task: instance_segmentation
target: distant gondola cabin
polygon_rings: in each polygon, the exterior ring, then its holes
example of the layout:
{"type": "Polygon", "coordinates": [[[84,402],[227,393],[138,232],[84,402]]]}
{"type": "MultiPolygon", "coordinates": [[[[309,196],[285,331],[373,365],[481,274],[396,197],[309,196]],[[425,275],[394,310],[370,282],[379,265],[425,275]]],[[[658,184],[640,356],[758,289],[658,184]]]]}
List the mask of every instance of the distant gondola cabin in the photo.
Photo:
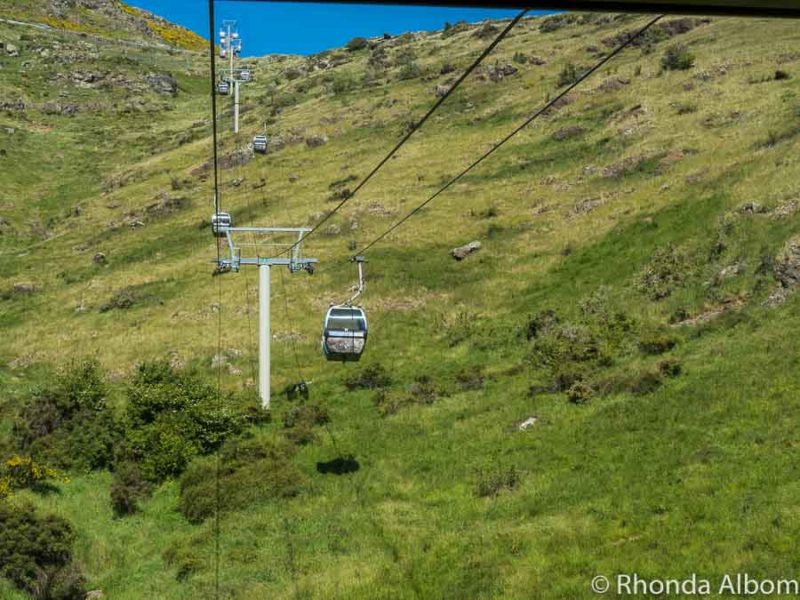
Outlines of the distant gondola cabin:
{"type": "Polygon", "coordinates": [[[266,135],[260,135],[256,135],[253,139],[253,148],[254,152],[265,154],[267,151],[268,145],[268,141],[266,135]]]}
{"type": "Polygon", "coordinates": [[[220,213],[213,214],[211,218],[212,231],[215,237],[225,237],[228,228],[232,227],[232,218],[230,214],[225,212],[218,212],[220,213]]]}
{"type": "Polygon", "coordinates": [[[337,305],[330,307],[326,313],[323,326],[322,348],[327,361],[358,361],[364,351],[367,339],[368,329],[366,314],[362,308],[357,306],[337,305]]]}

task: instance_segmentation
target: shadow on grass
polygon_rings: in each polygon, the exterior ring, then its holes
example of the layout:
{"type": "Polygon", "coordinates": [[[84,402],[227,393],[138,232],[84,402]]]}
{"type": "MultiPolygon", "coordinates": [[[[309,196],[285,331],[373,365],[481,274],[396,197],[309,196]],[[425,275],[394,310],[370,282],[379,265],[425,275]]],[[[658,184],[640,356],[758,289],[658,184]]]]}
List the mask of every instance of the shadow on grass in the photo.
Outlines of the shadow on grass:
{"type": "Polygon", "coordinates": [[[319,473],[324,474],[346,475],[357,472],[360,468],[360,463],[351,455],[346,456],[341,456],[329,461],[323,462],[317,462],[316,468],[319,473]]]}

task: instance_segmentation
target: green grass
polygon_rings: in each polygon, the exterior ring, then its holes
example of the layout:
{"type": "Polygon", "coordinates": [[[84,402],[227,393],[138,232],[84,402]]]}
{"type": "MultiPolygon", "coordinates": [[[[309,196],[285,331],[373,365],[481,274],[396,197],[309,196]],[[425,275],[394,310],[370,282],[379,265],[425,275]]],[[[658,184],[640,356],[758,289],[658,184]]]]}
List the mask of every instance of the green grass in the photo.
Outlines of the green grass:
{"type": "MultiPolygon", "coordinates": [[[[537,122],[368,254],[365,302],[372,329],[362,364],[329,365],[319,356],[319,327],[327,303],[345,297],[356,273],[347,257],[406,213],[556,94],[556,80],[565,64],[588,64],[586,49],[640,21],[574,23],[544,34],[533,19],[523,21],[491,58],[505,64],[518,52],[548,60],[495,84],[472,76],[382,172],[332,220],[341,233],[315,235],[303,251],[322,260],[316,275],[273,276],[273,421],[251,433],[274,441],[284,438],[283,417],[294,405],[279,392],[288,384],[310,379],[312,400],[328,409],[332,422],[292,458],[307,481],[296,498],[264,499],[220,519],[220,583],[223,598],[444,599],[590,598],[590,577],[624,572],[653,577],[747,573],[764,578],[791,576],[798,528],[794,425],[798,413],[797,340],[800,306],[796,296],[776,310],[760,306],[777,284],[759,268],[798,232],[797,214],[782,219],[738,210],[748,201],[770,210],[800,196],[797,127],[798,63],[781,64],[793,78],[752,85],[800,42],[793,22],[717,19],[673,40],[688,43],[697,63],[688,71],[660,73],[665,40],[650,53],[629,49],[576,93],[574,101],[537,122]],[[529,392],[552,382],[552,372],[534,363],[526,331],[529,318],[550,307],[571,324],[599,327],[581,316],[581,302],[600,291],[640,329],[612,348],[611,365],[592,366],[594,379],[619,381],[641,375],[668,357],[679,361],[683,372],[645,395],[619,391],[574,406],[564,393],[529,392]],[[636,287],[641,274],[668,243],[688,257],[683,283],[657,303],[636,287]],[[646,356],[634,345],[641,331],[665,329],[678,310],[695,317],[729,303],[737,307],[709,322],[668,329],[678,344],[662,356],[646,356]],[[343,381],[373,363],[383,364],[394,380],[384,398],[399,405],[384,415],[373,390],[348,391],[343,381]],[[320,474],[316,465],[351,454],[360,468],[349,475],[320,474]],[[514,469],[517,484],[481,498],[478,488],[514,469]],[[449,257],[450,248],[479,239],[483,249],[460,263],[449,257]],[[420,376],[427,376],[437,395],[429,405],[415,396],[420,376]],[[570,125],[586,129],[579,137],[554,142],[551,134],[570,125]],[[615,91],[596,89],[611,76],[631,79],[615,91]],[[540,419],[531,431],[515,432],[515,424],[531,415],[540,419]],[[742,275],[718,280],[722,268],[742,263],[742,275]],[[463,384],[464,373],[483,377],[473,390],[463,384]],[[620,165],[630,167],[614,178],[603,171],[620,165]]],[[[0,293],[23,281],[37,285],[38,293],[0,301],[0,446],[5,452],[15,408],[26,391],[76,356],[96,355],[110,376],[114,407],[123,403],[125,380],[139,360],[169,356],[207,372],[218,347],[216,306],[222,305],[222,349],[242,352],[221,375],[224,390],[251,386],[257,317],[255,272],[210,277],[215,246],[206,224],[212,210],[212,182],[192,172],[210,158],[208,86],[204,56],[122,44],[140,37],[125,26],[85,14],[86,24],[106,31],[110,44],[86,38],[97,58],[83,52],[67,65],[44,59],[35,50],[57,40],[72,52],[82,37],[0,24],[0,37],[19,43],[24,54],[0,69],[0,100],[24,98],[28,109],[0,113],[0,214],[12,227],[0,235],[0,293]],[[173,74],[180,87],[174,99],[139,88],[72,86],[57,75],[79,70],[108,71],[135,82],[152,72],[173,74]],[[161,193],[189,200],[185,208],[161,217],[147,213],[161,193]],[[99,308],[123,288],[141,297],[132,308],[100,312],[99,308]],[[79,104],[74,117],[43,113],[45,101],[79,104]],[[92,263],[97,252],[106,254],[107,266],[92,263]]],[[[284,136],[326,134],[330,142],[316,149],[299,142],[221,172],[222,204],[240,224],[304,225],[332,208],[330,184],[367,171],[435,100],[434,89],[459,73],[436,76],[445,60],[464,68],[484,46],[471,29],[445,38],[434,32],[387,50],[390,61],[410,47],[427,79],[398,80],[402,64],[393,64],[371,88],[362,84],[369,50],[346,54],[347,65],[287,80],[284,71],[304,64],[302,57],[256,59],[256,81],[244,87],[241,135],[230,133],[230,100],[220,99],[220,156],[247,144],[255,133],[284,136]],[[273,99],[294,99],[273,115],[273,99]]],[[[212,520],[192,526],[178,513],[178,483],[167,481],[133,517],[113,518],[109,501],[110,473],[73,474],[56,495],[15,497],[68,518],[79,532],[76,551],[92,588],[113,599],[212,597],[215,541],[212,520]]],[[[3,14],[37,20],[38,4],[18,1],[3,14]]],[[[23,597],[0,586],[2,598],[23,597]]]]}

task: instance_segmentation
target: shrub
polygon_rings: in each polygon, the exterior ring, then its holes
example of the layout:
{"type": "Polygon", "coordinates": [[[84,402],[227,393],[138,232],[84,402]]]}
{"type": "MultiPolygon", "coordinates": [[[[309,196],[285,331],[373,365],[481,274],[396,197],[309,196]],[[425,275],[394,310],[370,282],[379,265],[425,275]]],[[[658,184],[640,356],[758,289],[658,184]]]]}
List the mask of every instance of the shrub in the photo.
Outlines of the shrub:
{"type": "Polygon", "coordinates": [[[497,26],[490,22],[486,21],[476,30],[473,36],[483,40],[494,38],[500,30],[497,26]]]}
{"type": "Polygon", "coordinates": [[[357,87],[357,82],[355,78],[348,74],[339,74],[331,77],[327,86],[329,93],[336,95],[341,95],[353,90],[357,87]]]}
{"type": "Polygon", "coordinates": [[[479,497],[497,496],[504,490],[512,490],[517,487],[520,481],[520,477],[514,466],[506,468],[496,467],[480,471],[478,477],[478,481],[475,487],[475,494],[479,497]]]}
{"type": "Polygon", "coordinates": [[[645,371],[632,379],[629,383],[629,391],[637,395],[645,395],[654,392],[662,384],[663,378],[660,372],[656,371],[645,371]]]}
{"type": "Polygon", "coordinates": [[[33,390],[24,401],[13,428],[13,434],[17,447],[27,454],[34,455],[48,463],[64,468],[88,470],[104,468],[111,464],[113,457],[113,450],[119,438],[119,432],[111,409],[107,406],[105,385],[102,372],[97,362],[93,360],[83,360],[65,368],[46,386],[33,390]]]}
{"type": "Polygon", "coordinates": [[[457,383],[461,389],[465,391],[483,389],[485,379],[480,367],[474,367],[472,368],[465,368],[458,372],[455,377],[457,383]]]}
{"type": "Polygon", "coordinates": [[[49,467],[36,463],[29,457],[13,455],[4,462],[0,471],[0,479],[5,483],[3,487],[7,491],[1,496],[6,497],[13,489],[41,489],[48,486],[46,481],[60,477],[59,472],[49,467]]]}
{"type": "Polygon", "coordinates": [[[471,26],[464,20],[458,20],[455,24],[445,23],[445,25],[442,34],[442,38],[446,38],[450,37],[455,34],[468,30],[471,26]]]}
{"type": "Polygon", "coordinates": [[[682,366],[679,360],[672,358],[668,358],[658,363],[658,369],[660,374],[666,377],[676,377],[680,375],[682,371],[682,366]]]}
{"type": "Polygon", "coordinates": [[[559,324],[560,320],[556,312],[551,309],[547,309],[540,312],[527,323],[526,330],[526,336],[528,340],[532,340],[540,335],[549,331],[554,327],[559,324]]]}
{"type": "Polygon", "coordinates": [[[416,378],[416,380],[409,387],[408,391],[411,398],[414,402],[421,404],[432,404],[439,396],[439,392],[428,375],[423,375],[416,378]]]}
{"type": "Polygon", "coordinates": [[[135,513],[139,508],[139,502],[149,497],[152,490],[151,484],[145,479],[140,467],[136,464],[131,462],[126,462],[117,466],[110,492],[113,511],[118,516],[123,516],[135,513]]]}
{"type": "Polygon", "coordinates": [[[345,380],[344,384],[347,389],[352,391],[359,389],[380,389],[389,387],[392,382],[390,376],[384,367],[379,363],[373,363],[373,364],[350,376],[345,380]]]}
{"type": "Polygon", "coordinates": [[[385,417],[396,414],[405,403],[405,400],[400,393],[388,390],[382,389],[377,391],[373,397],[373,403],[376,407],[380,416],[385,417]]]}
{"type": "Polygon", "coordinates": [[[591,400],[594,394],[593,388],[587,384],[581,381],[577,381],[570,386],[567,392],[567,394],[569,401],[575,404],[583,404],[591,400]]]}
{"type": "Polygon", "coordinates": [[[13,506],[5,502],[0,502],[0,573],[17,587],[42,600],[79,600],[85,596],[84,578],[77,564],[73,563],[72,549],[76,536],[72,527],[66,520],[54,515],[39,517],[31,505],[13,506]]]}
{"type": "Polygon", "coordinates": [[[662,57],[661,62],[662,69],[666,71],[675,70],[687,70],[693,67],[695,63],[695,57],[688,49],[685,45],[679,44],[670,46],[666,49],[662,57]]]}
{"type": "Polygon", "coordinates": [[[329,422],[330,418],[326,409],[316,405],[303,405],[292,408],[285,416],[284,419],[285,434],[288,440],[297,445],[305,445],[316,440],[316,435],[313,430],[314,426],[323,425],[329,422]]]}
{"type": "Polygon", "coordinates": [[[643,334],[638,341],[638,348],[644,353],[650,355],[655,355],[662,354],[672,349],[676,346],[677,342],[675,338],[667,334],[658,332],[650,332],[652,333],[643,334]]]}
{"type": "Polygon", "coordinates": [[[125,438],[120,458],[140,463],[145,479],[156,483],[180,474],[194,455],[209,453],[218,447],[226,437],[239,432],[251,418],[246,410],[218,411],[216,390],[195,376],[174,371],[166,360],[140,364],[129,387],[125,428],[125,438]]]}
{"type": "Polygon", "coordinates": [[[139,300],[134,292],[129,287],[116,291],[113,296],[105,303],[99,307],[99,312],[107,312],[114,309],[124,310],[132,308],[139,300]]]}
{"type": "Polygon", "coordinates": [[[353,52],[364,49],[368,46],[368,39],[361,37],[356,37],[347,42],[346,47],[347,51],[353,52]]]}
{"type": "Polygon", "coordinates": [[[400,70],[398,76],[399,80],[408,80],[417,78],[422,75],[422,70],[416,62],[412,61],[403,65],[400,70]]]}
{"type": "Polygon", "coordinates": [[[574,362],[586,362],[594,360],[600,357],[600,340],[584,325],[578,325],[570,323],[563,323],[544,334],[539,335],[534,341],[532,351],[532,357],[535,364],[542,367],[553,367],[574,362]]]}
{"type": "MultiPolygon", "coordinates": [[[[291,460],[290,448],[262,440],[237,440],[225,445],[221,451],[219,479],[220,491],[220,511],[239,510],[264,499],[293,497],[300,493],[304,483],[304,477],[291,460]]],[[[204,458],[193,462],[180,479],[179,511],[192,523],[199,523],[216,512],[216,486],[217,466],[214,459],[204,458]]]]}
{"type": "Polygon", "coordinates": [[[676,289],[684,284],[689,268],[689,262],[684,252],[680,251],[672,243],[656,251],[649,263],[638,276],[637,289],[654,301],[660,300],[669,296],[676,289]]]}
{"type": "Polygon", "coordinates": [[[546,33],[554,32],[576,21],[577,17],[576,15],[566,14],[559,14],[542,20],[539,26],[539,31],[546,33]]]}
{"type": "Polygon", "coordinates": [[[558,85],[560,87],[571,85],[577,83],[586,72],[586,68],[581,66],[577,66],[572,63],[568,63],[561,71],[559,74],[558,85]]]}

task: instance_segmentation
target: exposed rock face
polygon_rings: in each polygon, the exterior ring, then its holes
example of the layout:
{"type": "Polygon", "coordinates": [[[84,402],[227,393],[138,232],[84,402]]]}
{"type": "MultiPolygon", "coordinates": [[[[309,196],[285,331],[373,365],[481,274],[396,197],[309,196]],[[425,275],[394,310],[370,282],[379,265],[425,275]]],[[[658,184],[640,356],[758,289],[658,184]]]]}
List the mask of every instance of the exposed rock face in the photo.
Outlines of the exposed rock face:
{"type": "Polygon", "coordinates": [[[164,95],[173,96],[177,95],[178,89],[177,81],[170,75],[166,74],[151,74],[146,77],[146,79],[152,90],[159,94],[164,95]]]}
{"type": "Polygon", "coordinates": [[[464,259],[471,254],[478,251],[481,247],[481,243],[477,241],[473,241],[468,244],[464,246],[458,247],[451,250],[451,256],[458,261],[460,261],[464,259]]]}
{"type": "Polygon", "coordinates": [[[800,285],[800,236],[795,236],[787,242],[783,249],[776,258],[775,269],[776,277],[784,288],[794,288],[800,285]]]}
{"type": "Polygon", "coordinates": [[[504,78],[512,76],[518,72],[517,68],[511,64],[502,65],[496,64],[494,65],[490,65],[487,69],[487,73],[490,80],[494,82],[498,82],[504,79],[504,78]]]}

